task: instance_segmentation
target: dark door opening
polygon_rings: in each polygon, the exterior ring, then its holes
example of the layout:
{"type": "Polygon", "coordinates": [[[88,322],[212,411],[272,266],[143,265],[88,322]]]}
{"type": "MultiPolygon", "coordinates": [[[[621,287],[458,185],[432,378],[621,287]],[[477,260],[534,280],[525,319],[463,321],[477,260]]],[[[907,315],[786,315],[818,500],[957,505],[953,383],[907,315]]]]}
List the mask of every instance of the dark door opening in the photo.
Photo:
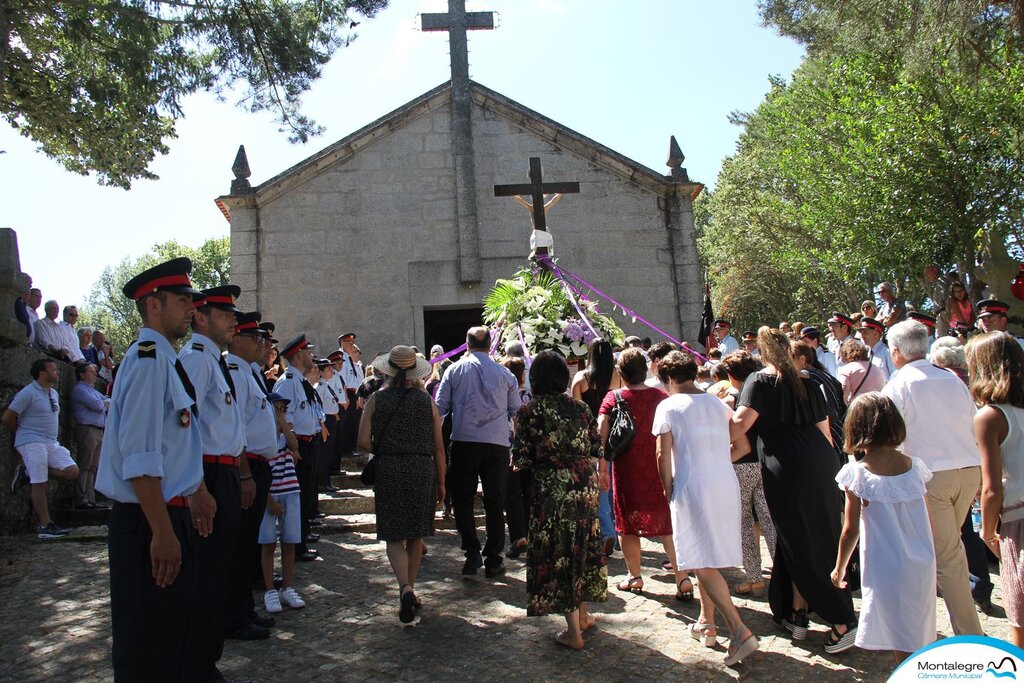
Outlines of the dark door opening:
{"type": "Polygon", "coordinates": [[[447,352],[465,343],[467,329],[472,327],[482,325],[483,307],[470,307],[468,308],[452,308],[428,310],[424,310],[424,331],[425,343],[424,354],[429,357],[429,352],[434,344],[440,344],[447,352]]]}

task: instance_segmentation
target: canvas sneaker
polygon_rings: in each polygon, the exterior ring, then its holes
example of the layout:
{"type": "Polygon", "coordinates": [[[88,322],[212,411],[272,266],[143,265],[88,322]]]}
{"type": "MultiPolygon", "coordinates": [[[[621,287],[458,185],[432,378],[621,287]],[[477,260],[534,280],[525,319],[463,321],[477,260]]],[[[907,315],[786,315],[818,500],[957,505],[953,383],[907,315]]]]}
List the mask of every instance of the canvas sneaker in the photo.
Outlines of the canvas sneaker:
{"type": "Polygon", "coordinates": [[[11,484],[11,490],[12,494],[18,494],[25,486],[29,484],[29,478],[23,464],[19,463],[15,468],[13,478],[11,484]]]}
{"type": "Polygon", "coordinates": [[[283,607],[282,607],[279,594],[277,590],[272,589],[266,591],[264,597],[264,602],[265,608],[268,613],[279,613],[283,611],[283,607]]]}
{"type": "Polygon", "coordinates": [[[68,535],[68,530],[59,527],[51,521],[50,523],[44,526],[40,524],[37,528],[37,535],[39,539],[51,539],[62,538],[68,535]]]}
{"type": "Polygon", "coordinates": [[[290,608],[297,609],[305,607],[305,603],[292,587],[288,587],[280,590],[280,599],[282,603],[290,608]]]}

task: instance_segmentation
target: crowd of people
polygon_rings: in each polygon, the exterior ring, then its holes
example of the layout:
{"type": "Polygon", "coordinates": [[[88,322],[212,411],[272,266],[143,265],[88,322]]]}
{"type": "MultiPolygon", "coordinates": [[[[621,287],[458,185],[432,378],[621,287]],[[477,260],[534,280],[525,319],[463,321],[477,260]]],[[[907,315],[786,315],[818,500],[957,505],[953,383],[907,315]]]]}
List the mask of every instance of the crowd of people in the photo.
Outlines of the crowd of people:
{"type": "Polygon", "coordinates": [[[267,638],[277,612],[306,605],[296,588],[294,563],[316,559],[318,497],[348,454],[372,453],[363,481],[373,486],[377,529],[395,577],[399,621],[410,624],[422,606],[415,581],[440,509],[454,517],[464,557],[461,574],[498,578],[507,560],[526,556],[526,614],[565,617],[555,642],[575,651],[586,647],[586,632],[598,622],[589,605],[607,600],[608,589],[644,594],[641,538],[659,541],[680,602],[699,600],[700,613],[688,633],[707,648],[719,646],[720,614],[728,633],[727,666],[756,655],[759,637],[744,622],[731,596],[767,595],[772,617],[795,640],[806,640],[814,620],[824,625],[824,652],[836,655],[853,647],[894,652],[898,660],[936,639],[936,593],[943,597],[955,634],[982,634],[977,609],[991,610],[988,553],[999,557],[1004,601],[1015,645],[1024,644],[1024,523],[1024,349],[1006,330],[1008,305],[992,298],[966,307],[957,282],[946,282],[946,309],[936,316],[904,309],[885,282],[857,315],[833,312],[824,335],[816,326],[785,322],[732,337],[729,320],[715,320],[716,348],[705,353],[667,341],[651,345],[631,336],[621,350],[598,338],[575,375],[563,357],[547,350],[532,357],[516,342],[494,355],[490,330],[471,327],[461,358],[398,344],[363,367],[353,332],[339,336],[339,348],[319,359],[303,332],[279,345],[274,325],[236,307],[239,287],[191,288],[188,259],[175,259],[141,273],[122,287],[141,315],[144,327],[102,392],[93,359],[81,353],[73,402],[80,463],[57,442],[56,363],[44,358],[32,365],[32,380],[2,415],[24,462],[18,482],[29,483],[43,538],[60,534],[47,515],[46,478],[75,479],[78,505],[96,505],[96,490],[111,501],[109,547],[115,679],[132,680],[158,672],[168,680],[225,680],[217,668],[226,638],[267,638]],[[486,535],[481,543],[474,510],[478,485],[482,488],[486,535]],[[619,551],[627,574],[609,585],[609,558],[619,551]],[[722,570],[741,567],[743,580],[730,586],[722,570]],[[968,339],[956,330],[967,317],[979,330],[968,339]],[[252,586],[262,589],[265,616],[257,612],[252,586]],[[968,512],[976,502],[982,517],[976,529],[968,512]],[[281,574],[273,572],[277,543],[281,544],[281,574]]]}

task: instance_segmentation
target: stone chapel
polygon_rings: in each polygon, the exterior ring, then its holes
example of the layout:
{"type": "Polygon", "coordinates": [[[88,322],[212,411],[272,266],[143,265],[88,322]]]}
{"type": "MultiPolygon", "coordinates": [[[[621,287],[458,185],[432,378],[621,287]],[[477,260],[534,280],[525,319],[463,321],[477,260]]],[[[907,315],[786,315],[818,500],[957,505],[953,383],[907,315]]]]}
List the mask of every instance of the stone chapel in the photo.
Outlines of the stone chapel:
{"type": "MultiPolygon", "coordinates": [[[[671,138],[667,176],[648,168],[468,78],[465,29],[493,27],[489,12],[465,12],[463,0],[449,0],[449,14],[423,14],[423,30],[448,30],[451,39],[452,79],[254,187],[243,147],[238,150],[230,193],[215,200],[230,221],[232,280],[242,288],[241,309],[258,309],[277,325],[276,336],[283,341],[304,331],[326,356],[342,332],[356,332],[365,361],[399,343],[412,343],[425,351],[438,342],[448,350],[463,342],[467,327],[480,323],[481,301],[496,281],[529,264],[530,214],[511,197],[495,197],[494,185],[528,182],[529,157],[541,157],[545,181],[578,181],[581,192],[568,195],[546,216],[558,262],[681,340],[696,338],[702,310],[703,280],[696,249],[692,203],[704,186],[689,179],[678,144],[671,138]]],[[[658,340],[661,335],[618,314],[616,320],[627,333],[658,340]]]]}

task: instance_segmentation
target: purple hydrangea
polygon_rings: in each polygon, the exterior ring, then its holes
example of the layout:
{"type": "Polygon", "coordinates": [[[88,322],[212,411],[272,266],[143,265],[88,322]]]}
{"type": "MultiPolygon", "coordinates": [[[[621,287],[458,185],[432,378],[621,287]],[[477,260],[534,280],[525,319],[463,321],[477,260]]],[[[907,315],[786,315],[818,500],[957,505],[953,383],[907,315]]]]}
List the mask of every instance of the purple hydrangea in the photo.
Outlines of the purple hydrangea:
{"type": "Polygon", "coordinates": [[[583,343],[585,336],[585,329],[578,322],[570,321],[566,326],[563,333],[566,339],[572,342],[583,343]]]}

